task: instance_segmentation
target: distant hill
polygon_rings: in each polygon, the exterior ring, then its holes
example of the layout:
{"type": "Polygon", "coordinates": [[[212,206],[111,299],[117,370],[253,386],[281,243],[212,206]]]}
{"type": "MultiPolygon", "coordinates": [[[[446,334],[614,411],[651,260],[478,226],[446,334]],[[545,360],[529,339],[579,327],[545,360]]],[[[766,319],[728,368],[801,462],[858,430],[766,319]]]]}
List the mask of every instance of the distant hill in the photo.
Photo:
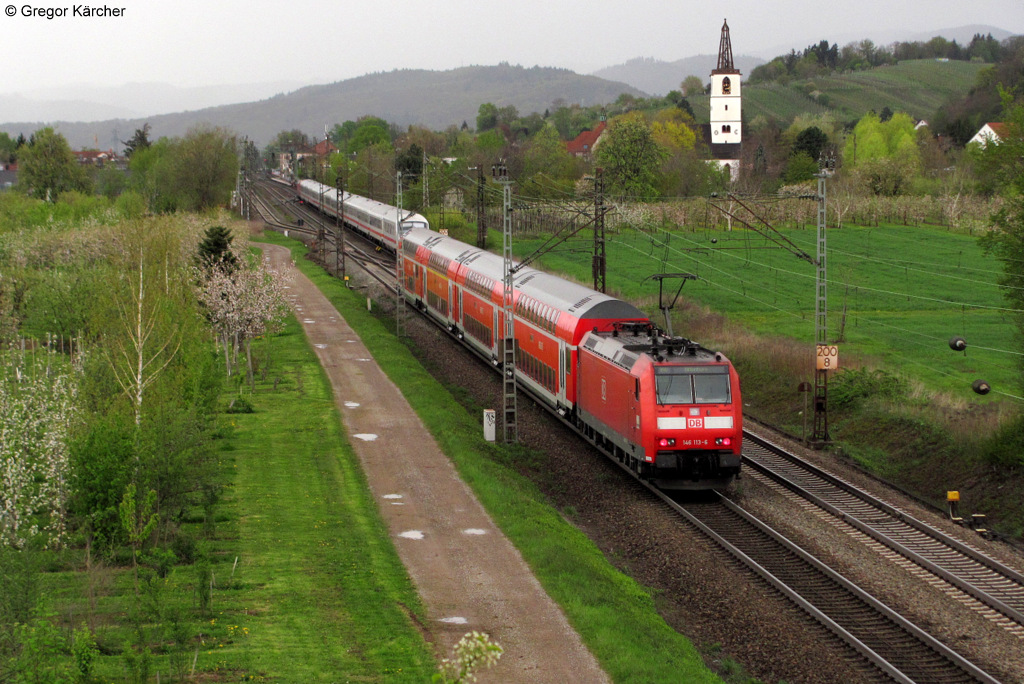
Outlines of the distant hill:
{"type": "Polygon", "coordinates": [[[32,89],[15,93],[0,93],[0,114],[5,122],[16,121],[50,121],[57,120],[94,121],[121,118],[131,119],[144,116],[193,110],[262,99],[299,88],[307,83],[292,81],[275,81],[254,83],[236,83],[213,86],[182,87],[156,82],[128,83],[118,86],[78,85],[32,89]]]}
{"type": "MultiPolygon", "coordinates": [[[[680,84],[688,75],[698,76],[706,84],[710,79],[710,72],[717,66],[717,55],[698,55],[670,62],[661,61],[651,58],[638,58],[619,65],[604,68],[591,74],[604,79],[626,83],[653,95],[663,96],[672,90],[680,90],[680,84]]],[[[749,75],[750,71],[765,62],[760,58],[741,55],[734,58],[734,65],[745,75],[749,75]]]]}
{"type": "MultiPolygon", "coordinates": [[[[903,111],[918,119],[928,119],[951,98],[963,96],[975,84],[979,71],[992,65],[964,61],[908,60],[893,66],[884,66],[868,70],[789,82],[786,86],[775,82],[743,86],[743,118],[749,122],[760,116],[788,124],[798,114],[834,112],[844,121],[858,119],[872,109],[879,113],[887,106],[893,111],[903,111]]],[[[708,96],[687,98],[698,121],[708,122],[708,96]]]]}
{"type": "Polygon", "coordinates": [[[120,141],[130,138],[134,130],[150,122],[152,138],[181,136],[196,124],[202,123],[226,127],[263,145],[283,130],[297,129],[315,135],[334,124],[372,114],[402,126],[419,124],[438,130],[467,121],[473,127],[480,103],[490,102],[500,107],[513,105],[523,114],[543,112],[557,102],[590,105],[612,102],[624,93],[645,98],[647,93],[626,84],[580,74],[564,69],[537,67],[527,68],[502,64],[497,66],[473,66],[446,71],[402,70],[368,75],[327,85],[309,86],[261,101],[155,116],[94,122],[14,123],[0,124],[0,129],[14,136],[23,132],[26,136],[44,125],[54,125],[69,141],[74,150],[84,147],[121,148],[120,141]]]}
{"type": "Polygon", "coordinates": [[[902,38],[896,38],[879,44],[887,44],[899,40],[905,42],[925,42],[939,35],[949,41],[955,40],[962,45],[968,45],[975,34],[984,36],[991,34],[995,40],[1001,41],[1016,34],[998,27],[987,25],[976,24],[912,34],[902,38]]]}

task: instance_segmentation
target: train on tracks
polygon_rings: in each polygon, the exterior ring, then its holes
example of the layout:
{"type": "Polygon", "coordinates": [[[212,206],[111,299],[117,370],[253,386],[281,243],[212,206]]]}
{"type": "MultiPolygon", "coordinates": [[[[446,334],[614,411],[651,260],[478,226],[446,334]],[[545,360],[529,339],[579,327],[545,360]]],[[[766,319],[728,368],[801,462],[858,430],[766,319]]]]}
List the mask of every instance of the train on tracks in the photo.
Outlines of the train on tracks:
{"type": "MultiPolygon", "coordinates": [[[[725,487],[741,471],[742,405],[739,376],[727,357],[685,338],[665,336],[643,311],[625,301],[527,266],[516,271],[513,282],[514,357],[518,385],[637,476],[665,489],[699,490],[725,487]]],[[[420,214],[398,212],[397,208],[346,193],[344,213],[345,224],[391,249],[401,248],[403,259],[402,287],[405,300],[497,368],[504,357],[504,262],[502,257],[434,231],[420,214]],[[357,206],[370,220],[350,210],[357,206]]],[[[300,198],[330,215],[338,215],[334,188],[303,180],[295,187],[300,198]]]]}
{"type": "Polygon", "coordinates": [[[394,252],[397,248],[400,239],[398,225],[402,234],[413,228],[429,228],[429,223],[422,215],[405,211],[401,212],[395,207],[364,197],[345,192],[343,197],[337,189],[309,179],[298,181],[295,186],[299,200],[316,208],[326,214],[337,218],[343,212],[345,225],[368,239],[394,252]]]}

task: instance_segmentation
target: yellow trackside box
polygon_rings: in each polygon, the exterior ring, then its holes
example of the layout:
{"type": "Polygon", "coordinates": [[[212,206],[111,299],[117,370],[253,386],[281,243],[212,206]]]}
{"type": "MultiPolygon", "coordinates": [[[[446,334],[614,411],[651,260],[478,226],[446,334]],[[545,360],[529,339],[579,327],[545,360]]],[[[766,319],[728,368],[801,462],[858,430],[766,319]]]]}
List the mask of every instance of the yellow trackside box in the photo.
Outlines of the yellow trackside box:
{"type": "Polygon", "coordinates": [[[959,491],[947,491],[947,502],[958,502],[960,498],[959,491]]]}

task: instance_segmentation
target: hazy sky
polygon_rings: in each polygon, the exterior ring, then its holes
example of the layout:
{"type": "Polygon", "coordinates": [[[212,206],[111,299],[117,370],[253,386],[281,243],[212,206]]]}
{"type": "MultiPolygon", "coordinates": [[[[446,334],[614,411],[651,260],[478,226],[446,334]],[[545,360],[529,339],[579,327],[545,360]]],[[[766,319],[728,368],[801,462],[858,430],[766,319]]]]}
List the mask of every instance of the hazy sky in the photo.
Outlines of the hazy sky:
{"type": "Polygon", "coordinates": [[[515,64],[566,67],[583,74],[636,57],[653,57],[668,61],[717,51],[722,20],[728,18],[735,54],[772,55],[790,47],[802,48],[823,38],[841,45],[858,38],[889,35],[893,31],[923,32],[972,24],[995,26],[1016,33],[1024,33],[1024,3],[1019,0],[934,0],[910,2],[881,1],[737,0],[721,4],[657,0],[537,1],[425,0],[298,0],[290,3],[265,0],[114,0],[108,7],[123,8],[123,16],[97,17],[75,16],[71,0],[35,0],[36,4],[7,0],[5,15],[0,18],[0,49],[7,64],[0,74],[0,94],[71,84],[118,86],[129,82],[163,82],[180,86],[289,80],[325,83],[397,68],[445,69],[504,61],[515,64]],[[23,16],[30,9],[63,11],[64,17],[23,16]]]}

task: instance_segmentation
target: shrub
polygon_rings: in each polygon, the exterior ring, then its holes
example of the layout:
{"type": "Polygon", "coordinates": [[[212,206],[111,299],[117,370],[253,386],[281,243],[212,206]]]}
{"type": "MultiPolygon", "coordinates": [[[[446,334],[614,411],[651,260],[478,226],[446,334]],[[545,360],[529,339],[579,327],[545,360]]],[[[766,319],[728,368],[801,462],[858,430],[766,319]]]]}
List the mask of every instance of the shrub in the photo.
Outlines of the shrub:
{"type": "Polygon", "coordinates": [[[904,380],[883,370],[872,370],[867,368],[853,369],[839,369],[829,383],[829,403],[832,408],[851,407],[857,404],[860,400],[870,398],[897,399],[906,395],[906,389],[904,380]]]}
{"type": "Polygon", "coordinates": [[[177,557],[174,552],[169,549],[155,548],[146,553],[142,558],[142,562],[154,570],[159,578],[163,578],[167,577],[171,569],[177,562],[177,557]]]}
{"type": "Polygon", "coordinates": [[[254,408],[249,400],[243,397],[235,397],[230,403],[225,411],[227,414],[249,414],[254,413],[254,408]]]}
{"type": "Polygon", "coordinates": [[[171,550],[176,558],[183,564],[190,564],[194,563],[198,556],[198,550],[196,540],[192,535],[184,533],[179,533],[174,538],[171,545],[171,550]]]}
{"type": "Polygon", "coordinates": [[[94,634],[85,624],[82,627],[74,630],[72,638],[71,652],[76,666],[76,682],[93,682],[92,673],[93,664],[99,652],[94,634]]]}
{"type": "Polygon", "coordinates": [[[988,439],[983,444],[981,450],[981,457],[987,462],[997,466],[1016,468],[1024,467],[1024,416],[1019,416],[1014,419],[1005,423],[988,439]]]}

